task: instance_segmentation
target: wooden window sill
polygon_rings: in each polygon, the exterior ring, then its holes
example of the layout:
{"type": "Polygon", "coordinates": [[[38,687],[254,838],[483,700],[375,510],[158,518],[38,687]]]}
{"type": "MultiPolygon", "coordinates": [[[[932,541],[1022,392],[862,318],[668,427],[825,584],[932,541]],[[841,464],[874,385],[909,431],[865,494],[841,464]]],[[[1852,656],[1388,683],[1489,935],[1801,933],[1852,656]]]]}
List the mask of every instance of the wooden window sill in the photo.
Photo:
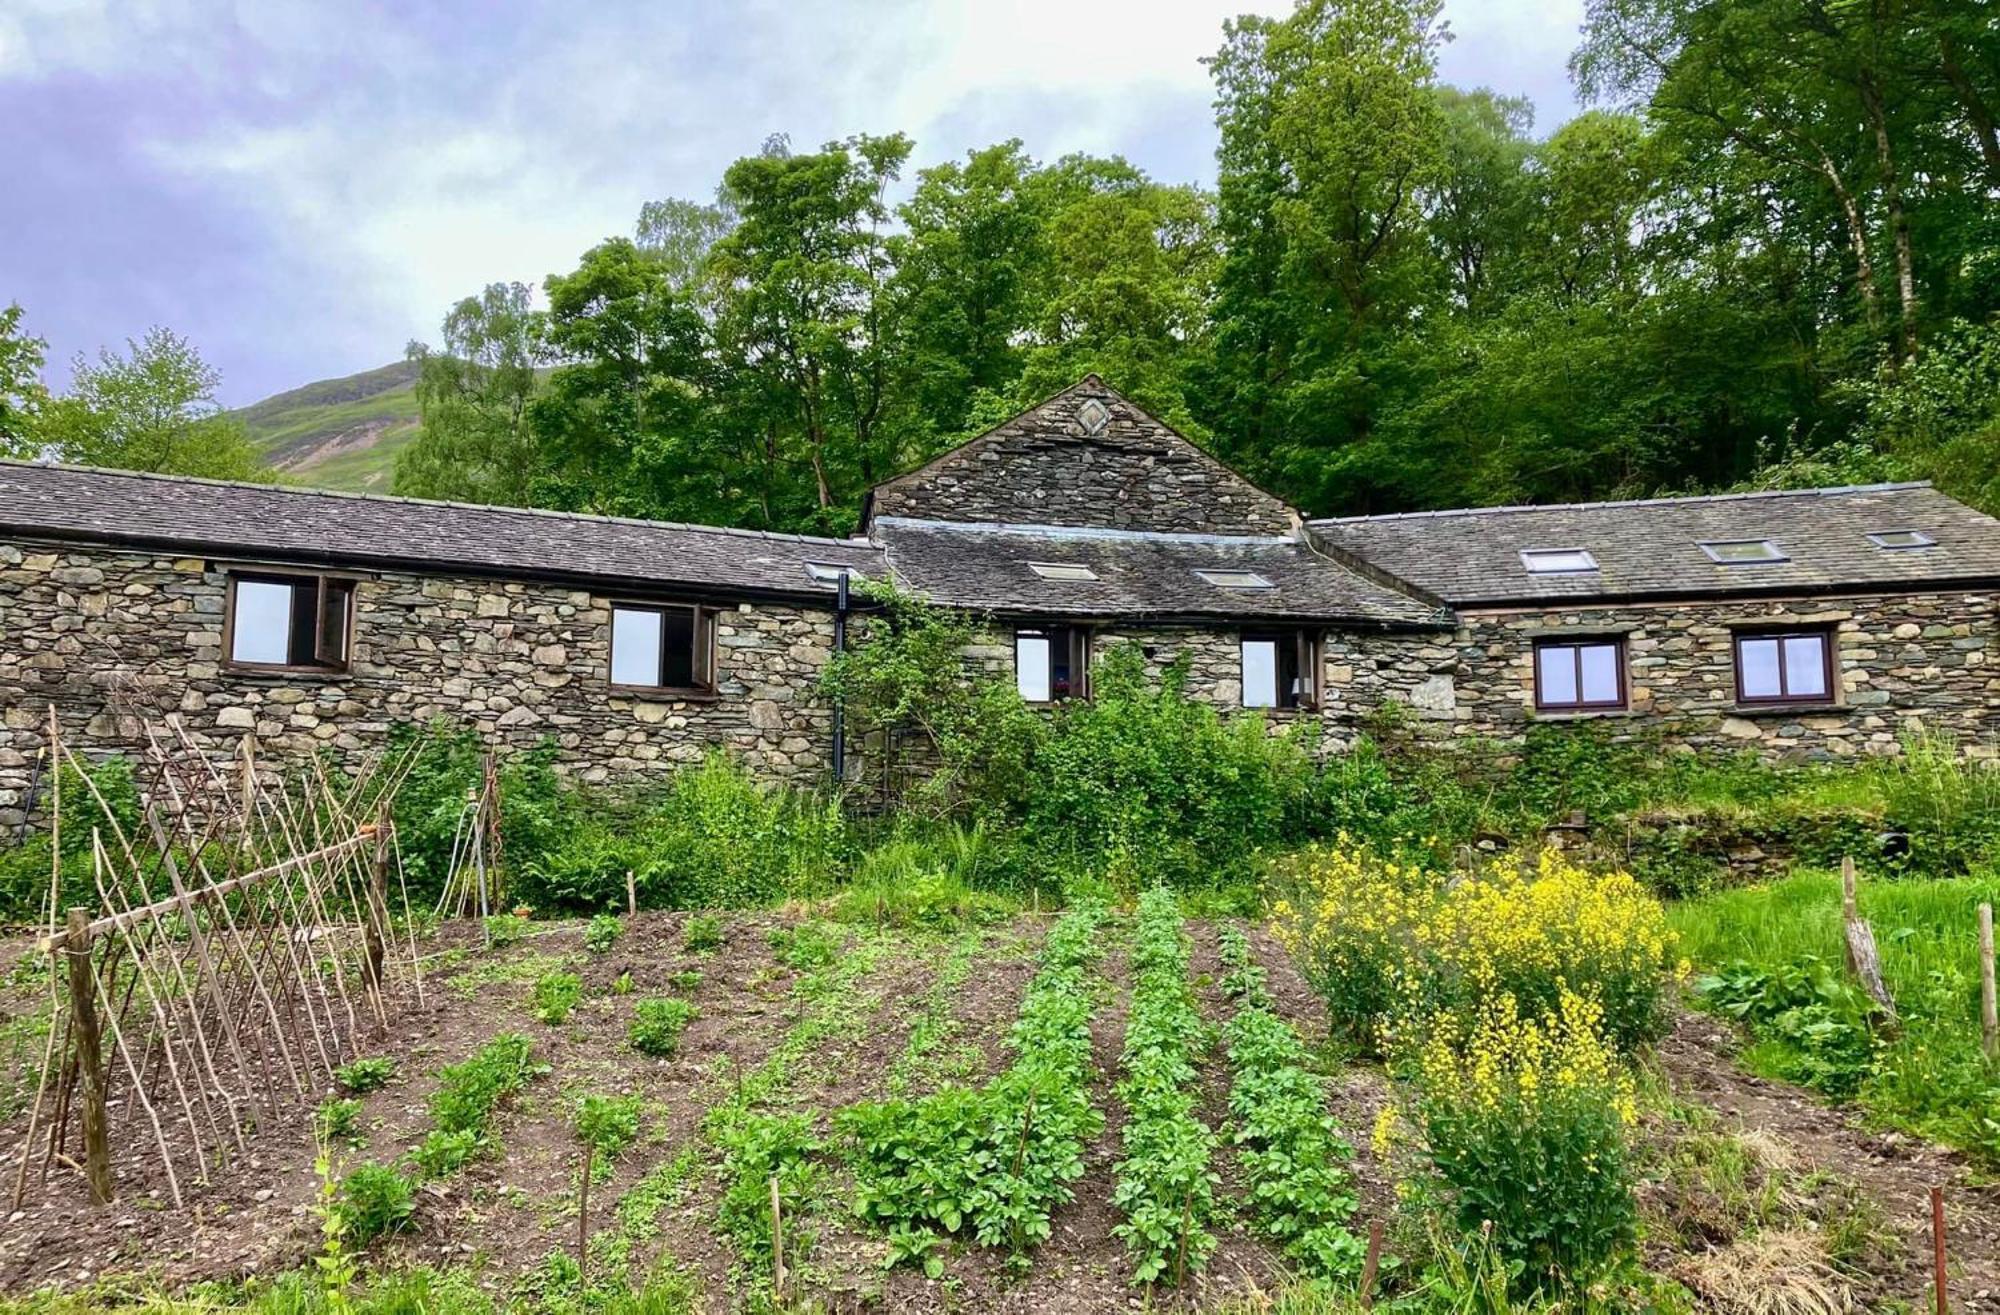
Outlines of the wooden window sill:
{"type": "Polygon", "coordinates": [[[622,685],[614,684],[607,687],[611,696],[637,699],[649,702],[676,702],[705,703],[720,702],[722,697],[717,691],[705,689],[622,685]]]}

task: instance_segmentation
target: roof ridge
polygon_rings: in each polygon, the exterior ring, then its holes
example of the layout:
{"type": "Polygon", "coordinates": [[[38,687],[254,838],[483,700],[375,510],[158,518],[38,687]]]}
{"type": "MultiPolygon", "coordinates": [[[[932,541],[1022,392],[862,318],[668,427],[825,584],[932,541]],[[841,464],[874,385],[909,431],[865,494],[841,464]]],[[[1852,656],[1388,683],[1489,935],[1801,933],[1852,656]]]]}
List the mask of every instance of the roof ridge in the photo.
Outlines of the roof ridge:
{"type": "Polygon", "coordinates": [[[1199,532],[1134,530],[1109,527],[1069,526],[1030,522],[968,521],[920,517],[884,516],[874,519],[874,526],[927,528],[1059,538],[1200,543],[1220,546],[1233,544],[1279,546],[1296,544],[1300,541],[1291,535],[1233,535],[1199,532]]]}
{"type": "Polygon", "coordinates": [[[1307,523],[1314,526],[1348,525],[1387,521],[1545,511],[1570,511],[1737,501],[1763,498],[1814,497],[1874,492],[1900,491],[1934,487],[1931,480],[1834,486],[1792,490],[1762,490],[1701,495],[1665,496],[1653,498],[1541,504],[1517,504],[1483,507],[1457,508],[1343,517],[1317,518],[1307,523]]]}
{"type": "Polygon", "coordinates": [[[571,521],[635,526],[654,529],[706,532],[781,542],[792,542],[849,548],[873,546],[865,539],[843,538],[639,518],[541,508],[467,502],[270,483],[140,471],[67,463],[0,458],[0,468],[42,469],[207,487],[231,488],[305,496],[544,517],[571,521]]]}

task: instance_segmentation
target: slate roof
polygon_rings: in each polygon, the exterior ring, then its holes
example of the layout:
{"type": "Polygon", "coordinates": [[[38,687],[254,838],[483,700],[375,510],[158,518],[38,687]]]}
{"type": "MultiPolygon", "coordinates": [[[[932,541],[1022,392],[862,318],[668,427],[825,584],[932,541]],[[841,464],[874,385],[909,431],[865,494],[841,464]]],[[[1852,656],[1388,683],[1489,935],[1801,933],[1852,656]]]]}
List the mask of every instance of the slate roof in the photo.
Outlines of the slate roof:
{"type": "Polygon", "coordinates": [[[2000,582],[2000,523],[1921,483],[1638,501],[1463,510],[1313,521],[1310,528],[1326,543],[1454,605],[1660,597],[1696,597],[1905,588],[1934,583],[2000,582]],[[1534,549],[1584,549],[1594,556],[1599,569],[1571,574],[1529,574],[1519,554],[1534,549]],[[1703,542],[1770,539],[1786,561],[1719,565],[1698,546],[1703,542]],[[1933,547],[1890,550],[1871,543],[1870,532],[1920,529],[1936,541],[1933,547]]]}
{"type": "Polygon", "coordinates": [[[1403,627],[1442,625],[1450,620],[1442,609],[1369,579],[1295,539],[937,521],[878,516],[873,528],[901,585],[972,611],[1103,618],[1218,618],[1328,621],[1403,627]],[[1203,580],[1196,571],[1253,571],[1273,584],[1269,589],[1231,589],[1203,580]],[[1093,581],[1048,580],[1035,573],[1030,563],[1086,565],[1098,578],[1093,581]]]}
{"type": "Polygon", "coordinates": [[[883,571],[880,549],[863,542],[583,515],[215,481],[0,460],[0,532],[59,539],[132,545],[199,555],[241,556],[305,563],[451,571],[504,577],[616,582],[629,590],[654,585],[739,592],[811,596],[832,591],[807,577],[809,561],[848,566],[875,577],[883,571]]]}

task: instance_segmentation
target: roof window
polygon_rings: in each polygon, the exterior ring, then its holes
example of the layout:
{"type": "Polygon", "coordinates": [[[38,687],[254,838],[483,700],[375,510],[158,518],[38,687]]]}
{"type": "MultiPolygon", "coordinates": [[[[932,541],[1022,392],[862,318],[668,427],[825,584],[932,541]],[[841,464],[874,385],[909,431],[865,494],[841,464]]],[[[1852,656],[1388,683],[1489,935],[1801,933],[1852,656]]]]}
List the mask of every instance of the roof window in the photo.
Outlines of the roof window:
{"type": "Polygon", "coordinates": [[[1054,581],[1081,582],[1097,581],[1099,577],[1093,569],[1085,565],[1073,563],[1027,562],[1028,567],[1042,579],[1054,581]]]}
{"type": "Polygon", "coordinates": [[[1727,565],[1785,562],[1789,559],[1772,540],[1766,539],[1703,542],[1699,545],[1712,562],[1727,565]]]}
{"type": "Polygon", "coordinates": [[[1924,531],[1910,529],[1867,533],[1867,537],[1878,548],[1893,550],[1919,549],[1934,546],[1936,541],[1924,531]]]}
{"type": "Polygon", "coordinates": [[[1194,573],[1206,582],[1221,588],[1241,590],[1257,590],[1274,588],[1273,583],[1260,574],[1245,570],[1207,570],[1197,569],[1194,573]]]}
{"type": "Polygon", "coordinates": [[[846,576],[852,579],[867,579],[866,573],[852,567],[838,564],[819,562],[806,562],[805,570],[813,583],[836,588],[842,576],[846,576]]]}
{"type": "Polygon", "coordinates": [[[1519,552],[1524,569],[1533,574],[1549,574],[1587,572],[1599,569],[1599,564],[1589,551],[1581,549],[1526,549],[1519,552]]]}

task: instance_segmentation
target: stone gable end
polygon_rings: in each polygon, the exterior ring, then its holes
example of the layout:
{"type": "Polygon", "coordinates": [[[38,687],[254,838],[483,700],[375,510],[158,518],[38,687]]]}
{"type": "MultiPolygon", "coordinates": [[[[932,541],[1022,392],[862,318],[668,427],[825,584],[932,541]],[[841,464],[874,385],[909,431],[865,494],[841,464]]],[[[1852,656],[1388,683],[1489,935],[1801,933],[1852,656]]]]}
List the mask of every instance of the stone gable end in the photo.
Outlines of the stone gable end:
{"type": "Polygon", "coordinates": [[[1283,502],[1249,483],[1093,376],[907,475],[882,484],[873,491],[869,515],[967,522],[998,522],[1166,532],[1280,536],[1292,532],[1292,515],[1283,502]]]}

